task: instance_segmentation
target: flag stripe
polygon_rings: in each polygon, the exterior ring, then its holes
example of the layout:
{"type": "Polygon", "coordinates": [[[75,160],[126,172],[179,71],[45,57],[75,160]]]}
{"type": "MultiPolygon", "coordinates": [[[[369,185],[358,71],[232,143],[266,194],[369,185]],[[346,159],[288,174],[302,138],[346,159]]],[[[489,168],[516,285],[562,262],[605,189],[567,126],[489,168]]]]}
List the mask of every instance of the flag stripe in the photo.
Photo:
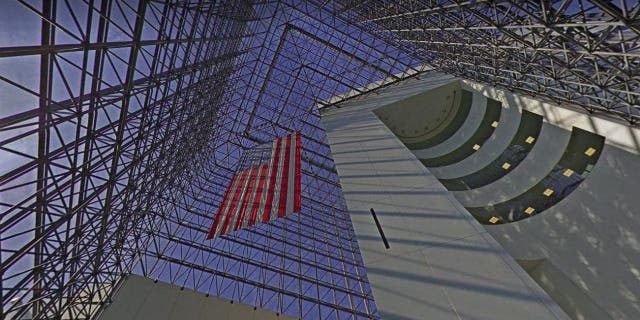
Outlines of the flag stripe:
{"type": "Polygon", "coordinates": [[[273,192],[276,180],[277,172],[277,168],[279,160],[280,150],[280,140],[283,138],[278,138],[275,143],[276,147],[275,148],[274,156],[271,163],[271,175],[269,181],[269,185],[267,191],[267,195],[264,212],[263,213],[262,222],[266,223],[270,220],[270,216],[274,194],[273,192]]]}
{"type": "Polygon", "coordinates": [[[235,224],[239,216],[242,207],[246,201],[247,193],[247,188],[249,184],[251,179],[250,175],[251,169],[243,170],[243,173],[245,176],[244,184],[241,185],[242,188],[239,190],[240,196],[238,200],[234,209],[230,211],[228,215],[230,216],[229,223],[225,225],[225,227],[222,234],[226,234],[231,231],[232,231],[235,224]]]}
{"type": "Polygon", "coordinates": [[[276,146],[276,140],[272,144],[270,161],[267,165],[267,170],[265,180],[265,185],[263,193],[260,199],[260,206],[256,220],[258,222],[265,222],[263,216],[267,210],[267,204],[266,206],[268,195],[272,192],[270,188],[270,184],[271,178],[274,173],[274,169],[271,162],[272,162],[275,156],[276,146]]]}
{"type": "Polygon", "coordinates": [[[293,211],[298,213],[301,209],[301,135],[300,131],[296,131],[295,136],[296,134],[295,157],[295,171],[294,176],[295,174],[294,189],[294,207],[293,211]]]}
{"type": "Polygon", "coordinates": [[[223,211],[219,214],[221,215],[221,219],[220,223],[216,226],[216,229],[214,233],[214,237],[220,235],[221,230],[224,225],[225,220],[227,217],[229,210],[231,206],[231,202],[233,202],[233,198],[238,187],[239,189],[240,185],[240,179],[242,175],[242,172],[236,174],[236,178],[232,186],[228,201],[226,205],[224,206],[223,211]]]}
{"type": "MultiPolygon", "coordinates": [[[[297,131],[284,137],[279,137],[271,143],[271,156],[269,163],[265,163],[235,173],[226,191],[216,215],[207,235],[208,239],[260,223],[265,223],[293,212],[301,212],[301,142],[301,133],[297,131]]],[[[253,157],[255,152],[250,149],[246,153],[245,157],[253,157]]],[[[261,145],[262,152],[268,151],[269,146],[261,145]]]]}
{"type": "Polygon", "coordinates": [[[253,213],[254,208],[258,207],[260,203],[260,199],[262,192],[257,188],[260,186],[263,173],[266,170],[264,165],[260,165],[256,167],[255,178],[254,186],[252,190],[252,195],[250,199],[248,199],[248,203],[246,211],[243,218],[242,224],[240,228],[241,229],[247,226],[251,226],[253,224],[249,224],[252,211],[253,213]]]}
{"type": "MultiPolygon", "coordinates": [[[[273,174],[272,169],[271,163],[269,163],[268,165],[267,163],[267,168],[264,185],[263,194],[261,195],[260,202],[260,206],[257,214],[256,221],[257,223],[263,222],[263,218],[262,216],[266,210],[266,203],[268,195],[270,192],[269,188],[271,176],[273,174]]],[[[275,153],[275,148],[273,150],[275,153]]]]}
{"type": "Polygon", "coordinates": [[[244,218],[246,214],[247,206],[249,205],[252,198],[254,194],[252,192],[255,186],[256,179],[256,175],[258,167],[253,168],[246,171],[250,171],[250,178],[244,199],[242,202],[242,206],[239,211],[238,217],[235,223],[233,230],[238,230],[243,223],[244,218]]]}
{"type": "Polygon", "coordinates": [[[229,195],[231,191],[231,186],[233,185],[237,178],[237,174],[234,173],[234,174],[230,183],[230,185],[227,189],[221,205],[218,209],[217,212],[216,216],[212,225],[211,226],[206,238],[207,240],[213,238],[214,234],[222,216],[222,212],[227,204],[229,195]]]}
{"type": "Polygon", "coordinates": [[[297,137],[295,134],[290,134],[290,144],[287,150],[287,156],[289,160],[288,168],[286,178],[287,187],[286,200],[286,208],[283,214],[283,216],[289,213],[293,212],[294,206],[294,194],[295,190],[294,186],[295,180],[295,149],[297,137]]]}
{"type": "MultiPolygon", "coordinates": [[[[220,234],[225,234],[229,224],[239,200],[239,198],[242,192],[241,188],[235,188],[233,198],[231,202],[230,207],[226,215],[226,218],[223,226],[220,232],[220,234]]],[[[239,186],[244,186],[244,183],[247,175],[247,171],[243,171],[240,179],[239,186]]]]}
{"type": "Polygon", "coordinates": [[[285,146],[286,148],[286,137],[283,137],[279,143],[280,148],[279,149],[279,153],[278,160],[276,168],[276,180],[275,185],[273,190],[272,188],[273,196],[273,203],[272,208],[270,214],[269,221],[276,219],[278,216],[278,209],[280,204],[281,182],[283,174],[284,174],[282,170],[284,163],[284,157],[283,155],[286,151],[285,146]]]}
{"type": "Polygon", "coordinates": [[[288,180],[285,176],[285,172],[288,177],[289,169],[290,157],[291,141],[291,135],[286,136],[286,146],[282,153],[283,159],[283,165],[281,170],[280,183],[280,189],[278,211],[278,217],[282,217],[285,215],[287,206],[287,198],[288,180]]]}
{"type": "Polygon", "coordinates": [[[258,210],[260,207],[265,182],[266,174],[268,169],[268,165],[262,165],[261,167],[259,181],[256,192],[252,209],[250,215],[248,223],[249,227],[250,226],[256,223],[256,218],[258,210]]]}

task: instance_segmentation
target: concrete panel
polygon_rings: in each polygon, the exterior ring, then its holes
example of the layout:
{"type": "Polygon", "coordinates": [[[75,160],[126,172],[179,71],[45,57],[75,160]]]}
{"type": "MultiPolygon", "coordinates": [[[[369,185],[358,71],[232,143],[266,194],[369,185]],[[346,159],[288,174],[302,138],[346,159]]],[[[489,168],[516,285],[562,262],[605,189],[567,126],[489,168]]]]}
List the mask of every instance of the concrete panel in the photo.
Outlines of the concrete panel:
{"type": "MultiPolygon", "coordinates": [[[[640,129],[553,105],[464,80],[467,84],[481,90],[483,94],[505,103],[543,115],[546,121],[534,149],[520,165],[502,179],[476,190],[454,193],[464,205],[477,206],[509,200],[536,184],[560,158],[569,139],[572,125],[607,137],[607,144],[599,161],[587,179],[568,197],[539,215],[515,223],[486,227],[512,256],[521,259],[546,259],[550,264],[531,273],[574,319],[640,319],[640,219],[636,212],[640,205],[640,199],[637,195],[640,167],[640,129]]],[[[477,237],[486,235],[481,232],[459,239],[440,242],[430,240],[440,236],[428,229],[422,230],[419,221],[425,219],[450,219],[451,213],[433,214],[428,218],[419,214],[421,203],[411,197],[399,197],[392,192],[388,194],[379,192],[383,228],[392,230],[391,250],[384,250],[381,242],[375,243],[376,229],[367,229],[367,240],[377,256],[371,261],[366,258],[368,251],[363,252],[367,266],[371,265],[372,280],[384,282],[384,286],[374,287],[374,296],[397,298],[404,289],[393,291],[393,283],[400,285],[409,278],[414,281],[435,284],[445,292],[447,299],[461,318],[484,318],[506,305],[502,299],[493,300],[500,295],[509,296],[509,307],[518,305],[519,300],[528,304],[517,309],[532,310],[511,318],[528,318],[540,305],[549,306],[544,295],[531,304],[527,295],[509,292],[510,288],[518,287],[517,278],[522,279],[522,286],[529,288],[532,279],[523,278],[519,268],[513,266],[509,257],[503,259],[508,270],[514,270],[514,278],[496,277],[492,270],[505,270],[484,259],[493,255],[486,254],[477,237]],[[409,265],[421,260],[417,252],[421,253],[428,271],[409,265]],[[471,293],[476,288],[482,288],[482,299],[471,293]],[[495,305],[494,311],[484,305],[495,305]],[[412,225],[398,228],[400,223],[412,225]],[[402,272],[406,262],[408,272],[402,272]],[[412,214],[403,218],[404,211],[412,214]],[[452,253],[457,250],[469,253],[452,253]]],[[[357,230],[366,230],[366,200],[359,204],[362,210],[353,222],[357,230]]],[[[442,307],[442,299],[432,298],[436,303],[430,306],[437,318],[450,316],[442,307]]],[[[376,172],[383,170],[385,159],[375,159],[377,163],[371,165],[376,172]]],[[[411,175],[409,166],[400,169],[401,175],[411,175]]],[[[352,189],[361,199],[367,193],[352,189]]],[[[421,173],[416,168],[415,175],[434,176],[429,173],[421,173]]],[[[396,311],[393,307],[379,304],[380,308],[396,311]]],[[[386,186],[398,186],[404,183],[391,183],[392,176],[386,186]]],[[[362,109],[350,113],[354,118],[362,109]]],[[[404,192],[410,191],[408,186],[404,186],[404,192]]],[[[347,194],[348,206],[352,204],[347,194]]],[[[489,236],[487,242],[495,241],[489,236]]]]}
{"type": "MultiPolygon", "coordinates": [[[[225,300],[215,297],[209,297],[211,302],[203,303],[199,311],[199,316],[198,320],[208,320],[213,318],[213,317],[221,319],[230,319],[230,314],[232,306],[229,301],[225,300]]],[[[238,305],[240,304],[236,304],[236,309],[238,305]]]]}
{"type": "Polygon", "coordinates": [[[202,298],[202,294],[195,291],[189,290],[182,290],[177,296],[170,314],[169,315],[168,319],[199,319],[201,315],[201,311],[203,307],[207,302],[207,300],[202,298]]]}
{"type": "Polygon", "coordinates": [[[236,303],[187,289],[182,289],[177,286],[161,282],[155,282],[150,279],[135,275],[130,275],[125,278],[124,282],[114,295],[112,303],[104,307],[98,319],[103,320],[119,320],[123,319],[140,320],[206,320],[212,319],[221,320],[292,320],[292,318],[277,314],[271,310],[256,309],[252,306],[236,303]]]}
{"type": "Polygon", "coordinates": [[[563,272],[555,266],[548,259],[542,260],[534,260],[518,261],[531,276],[563,309],[572,319],[598,319],[607,320],[612,318],[579,287],[563,272]]]}
{"type": "Polygon", "coordinates": [[[507,148],[513,137],[516,133],[519,126],[521,115],[517,106],[512,106],[503,104],[498,126],[492,135],[490,139],[486,141],[478,151],[463,160],[451,165],[429,169],[431,172],[440,179],[447,179],[465,176],[485,167],[495,159],[507,148]]]}
{"type": "Polygon", "coordinates": [[[107,306],[106,309],[100,319],[111,319],[110,315],[126,315],[130,318],[135,318],[139,312],[142,305],[144,304],[148,297],[148,293],[143,289],[148,287],[146,280],[138,276],[130,276],[117,292],[114,298],[114,302],[107,306]]]}
{"type": "Polygon", "coordinates": [[[473,98],[471,108],[469,111],[469,115],[456,134],[438,145],[432,147],[419,150],[411,150],[418,158],[433,158],[444,155],[458,148],[472,136],[480,125],[487,107],[487,99],[481,94],[473,90],[473,98]]]}
{"type": "MultiPolygon", "coordinates": [[[[456,79],[455,77],[444,74],[431,75],[431,73],[428,79],[422,77],[412,78],[387,87],[376,90],[377,95],[372,97],[358,98],[341,103],[340,106],[343,108],[354,105],[360,105],[365,104],[371,107],[382,106],[405,99],[410,96],[424,92],[425,85],[427,85],[431,88],[447,84],[456,79]]],[[[330,113],[334,111],[327,109],[323,109],[322,113],[330,113]]]]}
{"type": "MultiPolygon", "coordinates": [[[[637,214],[640,207],[640,198],[637,194],[640,168],[640,158],[636,155],[606,144],[600,159],[587,179],[572,193],[565,199],[540,215],[514,223],[497,226],[486,226],[490,233],[517,259],[548,259],[588,296],[592,302],[605,311],[612,319],[640,319],[640,215],[637,214]]],[[[572,308],[572,313],[590,314],[588,310],[572,308]]],[[[561,289],[566,296],[570,290],[561,289]]]]}
{"type": "Polygon", "coordinates": [[[516,197],[531,188],[544,178],[552,169],[562,156],[569,141],[571,132],[544,122],[538,140],[526,158],[512,171],[502,178],[492,183],[476,189],[465,191],[456,191],[452,192],[459,202],[466,207],[479,207],[491,204],[503,202],[516,197]]]}
{"type": "Polygon", "coordinates": [[[627,123],[620,122],[619,120],[606,118],[592,114],[588,114],[582,109],[576,106],[564,105],[560,107],[552,103],[537,100],[531,97],[515,94],[509,91],[495,88],[468,80],[463,80],[464,83],[487,96],[510,105],[516,105],[523,109],[543,115],[548,122],[570,131],[573,126],[607,137],[606,143],[632,153],[636,154],[640,154],[640,128],[636,127],[635,128],[629,127],[627,123]]]}
{"type": "MultiPolygon", "coordinates": [[[[462,108],[461,97],[461,86],[459,81],[454,81],[429,91],[418,94],[377,109],[375,113],[394,133],[402,141],[407,144],[417,143],[421,141],[434,139],[436,136],[441,135],[445,128],[449,127],[458,114],[463,114],[460,109],[462,108]],[[404,116],[408,114],[412,117],[404,116]]],[[[467,102],[466,106],[468,109],[469,105],[467,102]]]]}
{"type": "Polygon", "coordinates": [[[422,158],[420,159],[423,164],[429,168],[438,167],[449,165],[459,162],[475,153],[483,145],[490,139],[495,130],[494,123],[498,123],[502,109],[501,103],[494,100],[487,100],[487,109],[483,117],[481,124],[473,135],[459,147],[447,154],[439,157],[426,159],[422,158]]]}
{"type": "Polygon", "coordinates": [[[381,318],[387,320],[424,319],[459,319],[444,290],[436,281],[428,281],[435,279],[425,258],[421,251],[415,251],[397,257],[380,260],[374,263],[366,263],[367,275],[372,287],[381,318]],[[398,264],[402,264],[402,271],[397,268],[398,264]],[[424,278],[429,278],[426,282],[424,278]]]}
{"type": "Polygon", "coordinates": [[[549,296],[536,294],[536,285],[515,263],[507,263],[497,257],[510,260],[510,258],[488,234],[477,234],[452,243],[443,244],[423,251],[429,263],[435,281],[441,284],[461,318],[486,319],[495,319],[508,318],[508,313],[511,313],[511,319],[538,319],[549,312],[547,305],[555,303],[549,296]],[[467,261],[473,261],[470,265],[467,261]]]}
{"type": "MultiPolygon", "coordinates": [[[[505,252],[486,232],[482,227],[371,111],[379,104],[375,101],[384,97],[384,93],[368,101],[363,99],[349,106],[324,112],[323,117],[332,151],[354,227],[365,263],[377,306],[384,319],[456,319],[462,317],[477,319],[511,319],[515,318],[562,319],[567,317],[544,292],[505,252]],[[465,286],[451,274],[435,272],[431,264],[450,270],[472,269],[473,286],[465,286]],[[374,208],[390,244],[390,250],[385,249],[369,212],[369,208],[374,208]],[[513,286],[512,291],[500,291],[501,286],[513,286]],[[476,314],[472,311],[479,306],[485,306],[483,311],[476,314]],[[483,263],[475,266],[481,254],[483,263]],[[477,252],[469,247],[483,248],[477,252]],[[499,295],[495,293],[520,293],[499,295]],[[530,299],[521,299],[524,295],[530,299]]],[[[425,78],[422,89],[427,90],[431,87],[425,78]]],[[[440,78],[435,73],[433,86],[440,78]]]]}

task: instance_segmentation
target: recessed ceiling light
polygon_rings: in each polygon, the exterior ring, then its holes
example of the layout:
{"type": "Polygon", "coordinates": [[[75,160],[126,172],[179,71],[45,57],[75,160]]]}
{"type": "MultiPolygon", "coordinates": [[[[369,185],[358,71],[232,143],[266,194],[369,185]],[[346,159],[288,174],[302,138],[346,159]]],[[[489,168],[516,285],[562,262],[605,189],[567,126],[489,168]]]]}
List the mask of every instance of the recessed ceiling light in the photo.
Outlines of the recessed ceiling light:
{"type": "Polygon", "coordinates": [[[494,216],[492,216],[489,220],[489,222],[493,224],[497,223],[500,219],[494,216]]]}
{"type": "Polygon", "coordinates": [[[574,171],[571,169],[566,169],[563,173],[564,176],[569,177],[573,175],[574,171]]]}
{"type": "Polygon", "coordinates": [[[499,121],[493,121],[493,123],[491,125],[492,127],[497,128],[499,123],[497,122],[499,121]]]}
{"type": "Polygon", "coordinates": [[[502,167],[504,170],[508,170],[511,166],[508,162],[505,162],[502,166],[502,167]]]}
{"type": "Polygon", "coordinates": [[[473,149],[477,151],[478,150],[479,150],[481,146],[477,144],[476,143],[473,147],[473,149]]]}
{"type": "Polygon", "coordinates": [[[555,192],[552,189],[548,188],[544,190],[543,194],[546,196],[550,196],[555,192]]]}
{"type": "Polygon", "coordinates": [[[595,148],[591,147],[590,147],[583,153],[588,156],[593,156],[591,155],[595,154],[596,150],[595,148]]]}
{"type": "Polygon", "coordinates": [[[535,138],[531,136],[528,136],[525,140],[526,143],[530,144],[534,142],[535,140],[535,138]]]}
{"type": "Polygon", "coordinates": [[[531,215],[535,210],[533,207],[528,207],[523,211],[527,214],[531,215]]]}

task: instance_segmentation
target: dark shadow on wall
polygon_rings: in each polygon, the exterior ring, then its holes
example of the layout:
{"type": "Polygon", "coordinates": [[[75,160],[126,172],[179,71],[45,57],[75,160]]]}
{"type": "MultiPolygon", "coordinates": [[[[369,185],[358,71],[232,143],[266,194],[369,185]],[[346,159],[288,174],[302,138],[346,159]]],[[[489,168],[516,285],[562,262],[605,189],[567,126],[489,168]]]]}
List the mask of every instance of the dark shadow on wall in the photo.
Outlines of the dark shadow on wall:
{"type": "MultiPolygon", "coordinates": [[[[428,283],[445,287],[460,289],[467,291],[474,291],[510,299],[514,299],[527,301],[545,299],[545,298],[538,295],[530,294],[525,292],[502,287],[484,285],[480,285],[454,280],[435,277],[423,274],[419,274],[407,272],[403,272],[372,266],[368,266],[367,269],[368,274],[382,273],[383,274],[390,277],[394,277],[424,283],[428,283]]],[[[543,303],[553,303],[552,299],[546,296],[546,301],[542,300],[543,303]]]]}
{"type": "Polygon", "coordinates": [[[589,295],[576,284],[551,262],[547,259],[541,259],[537,260],[517,260],[518,264],[528,273],[563,310],[568,315],[573,319],[596,319],[605,320],[612,319],[589,295]]]}
{"type": "Polygon", "coordinates": [[[475,189],[483,186],[498,180],[506,175],[518,166],[527,156],[537,142],[542,126],[542,116],[523,110],[518,129],[516,133],[506,149],[493,161],[488,165],[481,169],[471,174],[462,177],[450,179],[440,179],[441,183],[450,191],[458,191],[475,189]]]}
{"type": "MultiPolygon", "coordinates": [[[[492,99],[487,99],[487,104],[484,115],[480,124],[472,135],[464,143],[454,150],[440,156],[429,158],[420,158],[420,161],[427,167],[440,167],[450,165],[462,161],[476,152],[490,139],[499,123],[500,115],[502,111],[502,103],[492,99]]],[[[456,133],[454,131],[449,137],[456,133]]]]}
{"type": "MultiPolygon", "coordinates": [[[[634,179],[640,172],[640,161],[637,155],[606,145],[601,157],[590,176],[567,198],[541,215],[514,223],[486,227],[490,234],[516,259],[525,260],[547,259],[573,283],[596,303],[613,319],[640,319],[640,216],[637,211],[640,206],[640,198],[634,190],[638,190],[638,180],[634,179]]],[[[568,301],[576,308],[581,305],[573,298],[574,302],[568,301]]],[[[556,285],[552,288],[562,294],[562,288],[556,285]]]]}
{"type": "Polygon", "coordinates": [[[564,199],[576,189],[588,176],[598,161],[604,145],[605,137],[574,127],[569,143],[563,155],[554,168],[538,183],[520,195],[507,201],[482,207],[465,207],[480,222],[484,224],[493,224],[508,223],[525,219],[545,211],[564,199]]]}
{"type": "MultiPolygon", "coordinates": [[[[613,319],[640,319],[640,216],[638,209],[640,205],[639,197],[632,191],[638,189],[640,167],[637,155],[627,155],[623,161],[617,152],[614,156],[606,151],[609,147],[605,146],[596,151],[605,150],[593,169],[593,173],[562,201],[549,208],[545,214],[511,224],[486,227],[490,232],[509,252],[512,256],[527,259],[549,258],[557,269],[563,270],[567,278],[595,301],[602,302],[602,307],[613,319]],[[594,177],[599,169],[605,171],[594,177]]],[[[577,306],[579,300],[568,297],[570,305],[577,306]]],[[[558,291],[557,282],[553,288],[558,291]]],[[[413,279],[410,275],[405,279],[413,279]]]]}

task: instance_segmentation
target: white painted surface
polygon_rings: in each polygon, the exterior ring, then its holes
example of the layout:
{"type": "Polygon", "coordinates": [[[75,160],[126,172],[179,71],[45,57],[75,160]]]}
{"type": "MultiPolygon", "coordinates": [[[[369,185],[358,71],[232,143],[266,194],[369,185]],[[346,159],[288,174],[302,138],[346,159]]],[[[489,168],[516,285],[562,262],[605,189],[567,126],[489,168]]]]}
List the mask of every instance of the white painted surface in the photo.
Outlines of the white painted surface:
{"type": "Polygon", "coordinates": [[[632,153],[640,154],[640,128],[630,128],[626,124],[576,111],[579,107],[574,107],[576,110],[572,110],[526,96],[519,95],[505,90],[493,88],[489,86],[477,83],[467,80],[463,80],[464,83],[490,97],[509,105],[516,105],[529,111],[543,115],[548,122],[568,130],[573,126],[607,137],[606,143],[610,145],[615,146],[632,153]]]}
{"type": "Polygon", "coordinates": [[[572,319],[588,319],[613,320],[610,315],[597,304],[593,300],[583,289],[579,287],[561,270],[554,266],[552,262],[547,259],[539,260],[532,263],[528,261],[519,261],[527,271],[545,290],[563,309],[572,319]]]}
{"type": "Polygon", "coordinates": [[[591,116],[485,86],[471,84],[492,98],[542,115],[546,118],[538,141],[526,159],[516,168],[500,180],[476,190],[452,192],[464,206],[482,206],[508,200],[524,192],[542,179],[562,156],[571,134],[570,129],[574,126],[605,136],[605,149],[593,172],[573,193],[556,205],[539,215],[511,224],[487,227],[491,234],[517,259],[547,259],[577,287],[583,290],[583,294],[575,294],[573,287],[559,281],[549,284],[567,296],[561,303],[578,319],[602,318],[590,310],[592,304],[603,310],[613,319],[640,319],[640,196],[640,184],[639,129],[604,119],[591,116]]]}
{"type": "Polygon", "coordinates": [[[452,192],[459,202],[466,207],[478,207],[503,202],[516,197],[523,193],[535,185],[548,175],[561,158],[568,144],[570,138],[571,132],[544,122],[536,143],[528,155],[521,163],[505,176],[500,179],[482,187],[470,190],[452,192]]]}
{"type": "MultiPolygon", "coordinates": [[[[453,197],[437,180],[370,110],[386,103],[387,96],[384,91],[380,96],[351,102],[341,109],[326,111],[323,118],[343,189],[376,303],[383,319],[563,319],[567,316],[516,263],[486,231],[453,197]],[[369,210],[374,207],[391,247],[385,250],[369,210]]],[[[422,82],[421,90],[425,90],[450,77],[434,74],[422,82]]],[[[391,98],[407,93],[402,87],[394,87],[391,98]]],[[[415,90],[416,86],[410,86],[407,91],[415,90]]]]}
{"type": "Polygon", "coordinates": [[[452,122],[459,111],[461,98],[461,86],[459,81],[455,81],[438,87],[429,91],[410,96],[400,101],[398,101],[377,109],[375,113],[395,135],[407,144],[418,143],[431,138],[438,134],[452,122]]]}
{"type": "Polygon", "coordinates": [[[473,92],[472,104],[467,117],[458,131],[451,137],[439,144],[432,147],[419,150],[412,151],[417,157],[423,159],[437,157],[448,153],[456,149],[466,142],[475,132],[480,125],[486,110],[487,101],[484,96],[477,92],[473,92]]]}
{"type": "Polygon", "coordinates": [[[582,184],[566,198],[551,208],[538,215],[515,223],[496,226],[486,226],[490,233],[517,259],[548,259],[591,298],[592,302],[608,313],[612,319],[640,319],[640,156],[611,146],[605,145],[602,155],[592,172],[582,184]]]}
{"type": "MultiPolygon", "coordinates": [[[[432,168],[430,171],[440,179],[448,179],[461,177],[473,173],[486,166],[501,155],[507,147],[516,133],[520,123],[521,115],[517,107],[511,106],[506,104],[502,104],[499,123],[490,138],[483,144],[479,150],[463,160],[447,166],[432,168]]],[[[484,101],[488,99],[483,96],[484,101]]],[[[474,94],[480,94],[475,91],[474,94]]]]}

